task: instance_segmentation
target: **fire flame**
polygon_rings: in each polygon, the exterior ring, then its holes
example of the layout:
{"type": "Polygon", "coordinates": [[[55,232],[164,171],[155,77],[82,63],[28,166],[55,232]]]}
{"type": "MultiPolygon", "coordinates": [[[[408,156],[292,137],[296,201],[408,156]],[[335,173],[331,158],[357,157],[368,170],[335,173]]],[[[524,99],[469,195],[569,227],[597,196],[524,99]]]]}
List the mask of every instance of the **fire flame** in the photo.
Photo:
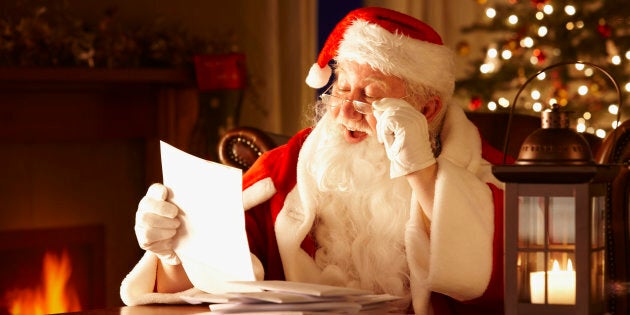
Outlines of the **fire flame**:
{"type": "Polygon", "coordinates": [[[56,313],[79,311],[81,308],[77,293],[72,286],[68,284],[72,270],[70,260],[67,251],[63,251],[60,257],[50,252],[46,252],[43,259],[42,284],[36,288],[28,289],[14,289],[7,292],[6,296],[10,314],[32,314],[34,315],[56,313]]]}

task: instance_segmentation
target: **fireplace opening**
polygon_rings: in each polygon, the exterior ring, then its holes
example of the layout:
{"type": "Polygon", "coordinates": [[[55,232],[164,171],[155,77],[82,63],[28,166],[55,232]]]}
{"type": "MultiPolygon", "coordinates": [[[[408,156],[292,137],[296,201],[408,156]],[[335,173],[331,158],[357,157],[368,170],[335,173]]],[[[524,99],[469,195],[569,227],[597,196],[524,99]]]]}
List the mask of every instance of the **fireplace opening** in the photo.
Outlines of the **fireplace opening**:
{"type": "Polygon", "coordinates": [[[0,276],[3,280],[0,284],[0,314],[43,314],[78,311],[88,309],[104,307],[105,303],[104,230],[102,225],[94,226],[66,227],[59,228],[6,231],[0,231],[0,276]]]}

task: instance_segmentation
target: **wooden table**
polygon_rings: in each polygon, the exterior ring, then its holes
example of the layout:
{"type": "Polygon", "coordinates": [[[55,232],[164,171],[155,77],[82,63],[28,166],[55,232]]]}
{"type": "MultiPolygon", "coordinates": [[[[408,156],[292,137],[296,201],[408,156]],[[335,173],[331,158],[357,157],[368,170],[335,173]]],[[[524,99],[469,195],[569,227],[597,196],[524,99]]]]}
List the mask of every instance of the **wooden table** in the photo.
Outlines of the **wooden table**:
{"type": "Polygon", "coordinates": [[[80,311],[81,312],[65,313],[66,314],[75,314],[98,315],[112,315],[116,314],[125,315],[180,315],[203,314],[211,314],[208,304],[202,305],[154,305],[132,306],[115,307],[103,309],[90,310],[80,311]]]}

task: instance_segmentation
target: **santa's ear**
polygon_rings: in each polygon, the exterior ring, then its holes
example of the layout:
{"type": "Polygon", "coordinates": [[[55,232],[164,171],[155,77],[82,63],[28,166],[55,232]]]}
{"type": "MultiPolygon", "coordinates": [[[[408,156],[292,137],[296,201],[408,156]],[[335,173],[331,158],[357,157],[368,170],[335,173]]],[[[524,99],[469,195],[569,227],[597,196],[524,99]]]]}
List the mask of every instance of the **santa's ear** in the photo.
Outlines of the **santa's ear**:
{"type": "Polygon", "coordinates": [[[433,96],[426,102],[421,111],[423,115],[424,115],[428,122],[431,122],[440,111],[442,106],[443,106],[442,102],[439,96],[433,96]]]}

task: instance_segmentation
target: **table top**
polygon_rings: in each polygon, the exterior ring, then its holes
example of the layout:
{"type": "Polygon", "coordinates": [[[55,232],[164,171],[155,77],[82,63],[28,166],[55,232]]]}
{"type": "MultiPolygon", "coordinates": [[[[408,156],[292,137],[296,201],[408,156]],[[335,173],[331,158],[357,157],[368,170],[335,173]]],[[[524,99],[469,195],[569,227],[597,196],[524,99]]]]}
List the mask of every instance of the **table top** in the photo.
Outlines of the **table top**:
{"type": "Polygon", "coordinates": [[[79,311],[81,312],[65,313],[76,315],[80,314],[93,315],[112,315],[116,314],[127,315],[179,315],[206,314],[211,314],[208,304],[204,304],[202,305],[153,305],[131,306],[115,307],[102,309],[79,311]]]}

